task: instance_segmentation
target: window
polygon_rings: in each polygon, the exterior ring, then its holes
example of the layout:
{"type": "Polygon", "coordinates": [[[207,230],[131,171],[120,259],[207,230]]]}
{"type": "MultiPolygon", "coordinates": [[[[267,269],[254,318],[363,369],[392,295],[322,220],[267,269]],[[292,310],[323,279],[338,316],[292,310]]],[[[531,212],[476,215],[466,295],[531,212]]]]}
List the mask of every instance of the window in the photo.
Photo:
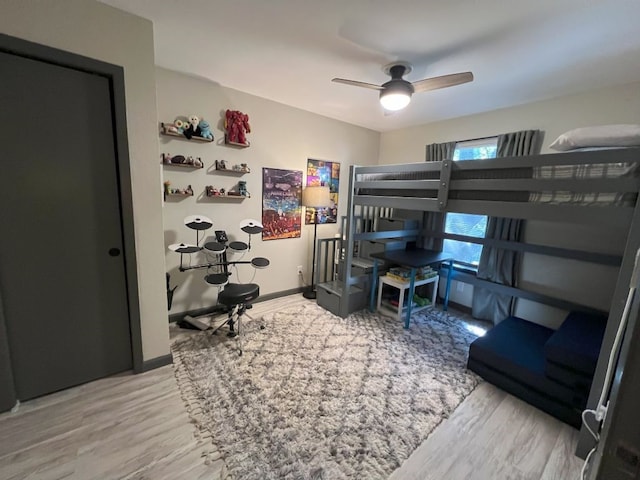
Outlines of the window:
{"type": "MultiPolygon", "coordinates": [[[[488,216],[457,213],[447,213],[445,219],[445,233],[462,235],[480,238],[485,236],[488,216]]],[[[495,158],[497,149],[497,137],[484,138],[484,139],[461,142],[456,143],[453,160],[470,160],[495,158]]],[[[464,241],[444,239],[444,251],[452,253],[457,264],[477,268],[482,250],[482,245],[464,241]]]]}

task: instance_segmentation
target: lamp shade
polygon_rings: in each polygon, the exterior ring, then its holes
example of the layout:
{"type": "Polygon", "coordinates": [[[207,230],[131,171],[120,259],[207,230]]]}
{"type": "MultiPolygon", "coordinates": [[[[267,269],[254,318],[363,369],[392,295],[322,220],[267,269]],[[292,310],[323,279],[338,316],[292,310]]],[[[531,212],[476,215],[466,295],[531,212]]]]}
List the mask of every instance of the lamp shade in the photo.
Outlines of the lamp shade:
{"type": "Polygon", "coordinates": [[[402,80],[395,80],[395,79],[388,82],[383,85],[384,89],[380,93],[380,102],[384,109],[391,111],[396,111],[405,108],[410,102],[414,89],[410,83],[402,80]]]}
{"type": "Polygon", "coordinates": [[[327,207],[331,206],[330,193],[329,187],[325,186],[309,186],[304,189],[302,195],[302,204],[307,207],[327,207]]]}

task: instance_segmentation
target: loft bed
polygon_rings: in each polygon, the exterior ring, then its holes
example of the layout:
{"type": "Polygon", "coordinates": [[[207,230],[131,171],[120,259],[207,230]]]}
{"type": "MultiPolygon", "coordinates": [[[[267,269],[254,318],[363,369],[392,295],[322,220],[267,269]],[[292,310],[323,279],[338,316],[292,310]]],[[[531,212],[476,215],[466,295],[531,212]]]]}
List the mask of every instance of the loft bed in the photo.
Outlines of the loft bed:
{"type": "MultiPolygon", "coordinates": [[[[452,271],[453,278],[497,292],[569,310],[576,310],[590,314],[604,314],[608,319],[593,385],[601,385],[606,369],[602,360],[610,352],[624,306],[636,252],[640,246],[640,211],[638,200],[640,185],[640,147],[587,150],[483,160],[430,162],[373,166],[351,166],[349,173],[349,192],[347,214],[343,220],[342,238],[319,240],[319,247],[332,248],[333,253],[318,256],[316,281],[320,305],[323,294],[330,299],[331,311],[343,317],[366,306],[371,286],[370,271],[359,255],[362,243],[368,241],[389,241],[410,237],[419,245],[428,237],[457,239],[505,249],[571,259],[619,267],[617,283],[608,313],[551,296],[481,280],[468,273],[452,271]],[[376,228],[381,218],[391,217],[399,210],[429,212],[453,212],[532,220],[592,225],[605,229],[609,225],[628,225],[625,252],[620,255],[550,246],[451,235],[427,230],[421,226],[409,229],[380,231],[376,228]]],[[[583,427],[578,451],[588,452],[590,439],[583,427]]],[[[594,405],[600,393],[594,386],[588,397],[589,407],[594,405]]]]}

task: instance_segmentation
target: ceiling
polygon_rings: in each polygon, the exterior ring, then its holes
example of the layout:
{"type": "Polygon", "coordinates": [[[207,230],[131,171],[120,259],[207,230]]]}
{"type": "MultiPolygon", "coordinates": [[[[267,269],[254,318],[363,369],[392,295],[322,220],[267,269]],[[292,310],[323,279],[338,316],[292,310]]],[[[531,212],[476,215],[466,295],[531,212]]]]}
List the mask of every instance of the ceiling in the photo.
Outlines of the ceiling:
{"type": "Polygon", "coordinates": [[[239,0],[101,0],[107,4],[148,19],[154,23],[156,65],[205,78],[224,86],[378,131],[387,131],[640,80],[640,1],[632,0],[239,0]],[[380,84],[390,79],[382,72],[383,65],[396,60],[409,61],[414,69],[405,79],[413,80],[471,70],[476,78],[472,83],[413,95],[411,104],[401,112],[386,116],[378,103],[378,91],[331,83],[333,76],[380,84]]]}

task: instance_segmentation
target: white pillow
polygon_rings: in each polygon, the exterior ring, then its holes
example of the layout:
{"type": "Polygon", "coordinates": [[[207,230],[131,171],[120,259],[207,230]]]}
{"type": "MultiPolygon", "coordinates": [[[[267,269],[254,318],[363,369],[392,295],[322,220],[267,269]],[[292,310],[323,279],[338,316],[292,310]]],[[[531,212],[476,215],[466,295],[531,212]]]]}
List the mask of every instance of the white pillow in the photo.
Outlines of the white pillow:
{"type": "Polygon", "coordinates": [[[548,147],[558,151],[565,151],[579,148],[590,147],[616,147],[640,146],[640,125],[630,124],[617,124],[615,125],[607,125],[579,128],[563,133],[548,147]]]}

